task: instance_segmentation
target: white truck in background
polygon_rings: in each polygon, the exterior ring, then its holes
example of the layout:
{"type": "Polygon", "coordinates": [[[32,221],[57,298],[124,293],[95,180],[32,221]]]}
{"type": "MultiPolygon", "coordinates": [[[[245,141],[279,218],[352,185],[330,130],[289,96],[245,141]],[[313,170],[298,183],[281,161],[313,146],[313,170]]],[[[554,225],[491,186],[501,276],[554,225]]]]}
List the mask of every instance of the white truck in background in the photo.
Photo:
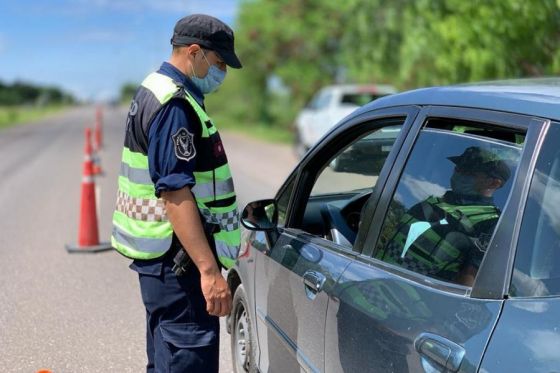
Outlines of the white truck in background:
{"type": "Polygon", "coordinates": [[[389,85],[335,85],[327,86],[319,90],[313,97],[309,104],[301,110],[295,120],[295,149],[300,160],[310,148],[331,128],[342,119],[359,107],[378,98],[398,92],[395,88],[389,85]]]}

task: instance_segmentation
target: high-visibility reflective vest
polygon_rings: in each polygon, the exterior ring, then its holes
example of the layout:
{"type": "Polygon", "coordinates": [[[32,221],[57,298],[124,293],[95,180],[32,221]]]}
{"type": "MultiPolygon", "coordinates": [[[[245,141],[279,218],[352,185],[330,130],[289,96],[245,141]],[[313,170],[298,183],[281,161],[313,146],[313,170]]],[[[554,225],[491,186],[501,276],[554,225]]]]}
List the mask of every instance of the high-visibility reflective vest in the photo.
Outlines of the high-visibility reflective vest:
{"type": "Polygon", "coordinates": [[[161,257],[170,249],[173,238],[173,230],[167,216],[163,200],[155,196],[155,186],[150,177],[147,154],[148,146],[147,136],[152,119],[171,99],[184,99],[194,110],[200,120],[201,128],[201,136],[197,150],[197,161],[194,173],[195,185],[191,190],[195,198],[199,211],[208,223],[219,225],[220,229],[214,236],[218,258],[225,267],[229,268],[233,265],[239,251],[240,239],[239,218],[233,182],[229,166],[223,149],[215,149],[222,146],[218,131],[204,110],[183,86],[163,74],[152,73],[143,82],[135,95],[128,115],[126,133],[118,184],[119,186],[116,207],[113,216],[112,245],[120,253],[130,258],[147,260],[161,257]]]}
{"type": "Polygon", "coordinates": [[[461,205],[449,203],[438,197],[431,197],[416,207],[422,208],[422,214],[425,218],[419,218],[416,214],[404,213],[401,217],[392,237],[386,243],[384,248],[376,253],[375,257],[389,263],[393,263],[420,273],[451,281],[462,268],[464,259],[469,254],[466,249],[477,250],[478,257],[482,258],[489,240],[500,214],[496,206],[490,205],[461,205]]]}

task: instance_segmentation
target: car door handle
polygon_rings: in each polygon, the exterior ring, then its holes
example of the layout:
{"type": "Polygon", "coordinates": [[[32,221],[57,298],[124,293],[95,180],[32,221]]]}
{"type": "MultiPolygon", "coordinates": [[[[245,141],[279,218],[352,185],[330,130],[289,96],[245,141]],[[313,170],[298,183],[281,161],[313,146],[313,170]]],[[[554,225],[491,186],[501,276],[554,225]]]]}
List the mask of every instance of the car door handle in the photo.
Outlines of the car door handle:
{"type": "Polygon", "coordinates": [[[422,357],[426,357],[452,372],[458,371],[463,359],[465,352],[463,347],[440,336],[430,333],[421,333],[416,339],[414,343],[415,348],[422,357]]]}
{"type": "Polygon", "coordinates": [[[303,277],[303,281],[306,289],[310,290],[314,295],[322,291],[326,278],[324,275],[319,272],[313,270],[309,270],[304,273],[303,277]]]}

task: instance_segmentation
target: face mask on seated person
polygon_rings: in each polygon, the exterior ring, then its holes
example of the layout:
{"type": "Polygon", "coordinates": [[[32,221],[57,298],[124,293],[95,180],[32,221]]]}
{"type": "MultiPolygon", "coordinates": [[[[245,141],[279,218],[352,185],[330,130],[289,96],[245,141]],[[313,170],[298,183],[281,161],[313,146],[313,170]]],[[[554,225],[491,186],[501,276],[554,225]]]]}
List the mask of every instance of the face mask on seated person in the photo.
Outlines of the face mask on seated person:
{"type": "Polygon", "coordinates": [[[226,72],[221,70],[215,65],[210,65],[203,51],[203,56],[209,66],[208,74],[203,78],[197,78],[193,67],[193,76],[191,79],[192,81],[203,94],[208,94],[214,92],[223,82],[226,76],[226,72]]]}
{"type": "Polygon", "coordinates": [[[454,172],[450,180],[451,186],[452,191],[460,195],[468,195],[475,196],[481,194],[477,191],[476,186],[475,178],[470,175],[466,175],[458,172],[454,172]]]}

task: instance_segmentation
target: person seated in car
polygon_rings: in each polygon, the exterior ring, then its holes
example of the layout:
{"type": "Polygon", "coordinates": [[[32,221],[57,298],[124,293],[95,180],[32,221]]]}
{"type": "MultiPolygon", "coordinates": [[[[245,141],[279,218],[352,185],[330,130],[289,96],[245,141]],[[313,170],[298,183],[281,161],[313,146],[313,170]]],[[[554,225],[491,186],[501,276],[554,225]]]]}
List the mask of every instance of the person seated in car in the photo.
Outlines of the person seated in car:
{"type": "Polygon", "coordinates": [[[493,199],[494,192],[503,186],[510,177],[510,169],[505,161],[499,155],[492,151],[473,146],[468,148],[460,155],[447,158],[456,165],[450,181],[451,189],[439,197],[432,196],[415,205],[403,214],[399,221],[396,233],[388,242],[383,249],[376,253],[376,257],[386,262],[393,263],[410,270],[443,280],[471,286],[473,282],[500,214],[500,210],[496,206],[493,199]]]}

